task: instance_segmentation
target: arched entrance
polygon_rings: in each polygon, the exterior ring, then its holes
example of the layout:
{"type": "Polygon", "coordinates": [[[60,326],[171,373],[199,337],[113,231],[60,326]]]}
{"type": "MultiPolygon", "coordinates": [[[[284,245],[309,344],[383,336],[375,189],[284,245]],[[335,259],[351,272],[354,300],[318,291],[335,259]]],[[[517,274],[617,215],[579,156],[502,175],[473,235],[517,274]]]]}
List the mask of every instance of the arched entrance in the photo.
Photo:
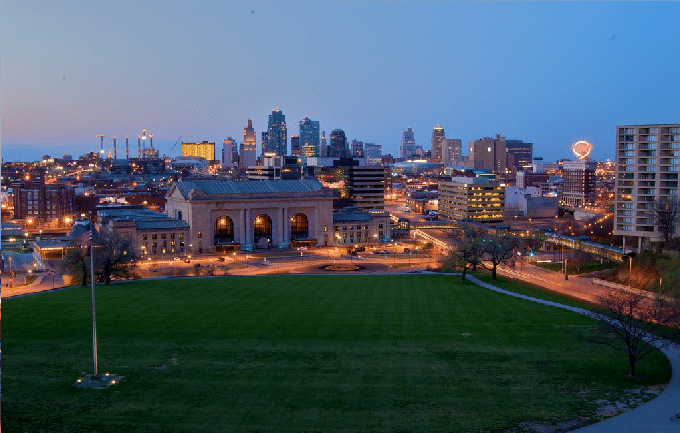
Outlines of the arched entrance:
{"type": "Polygon", "coordinates": [[[254,245],[258,248],[268,248],[271,246],[272,232],[272,220],[268,215],[264,214],[260,214],[255,218],[253,235],[254,245]]]}
{"type": "Polygon", "coordinates": [[[232,245],[234,242],[234,227],[233,222],[230,217],[225,216],[221,216],[215,221],[214,226],[214,241],[213,241],[216,251],[221,252],[225,250],[227,245],[232,245]]]}
{"type": "Polygon", "coordinates": [[[301,213],[296,213],[291,219],[291,240],[303,240],[309,238],[309,233],[308,220],[305,214],[301,213]]]}

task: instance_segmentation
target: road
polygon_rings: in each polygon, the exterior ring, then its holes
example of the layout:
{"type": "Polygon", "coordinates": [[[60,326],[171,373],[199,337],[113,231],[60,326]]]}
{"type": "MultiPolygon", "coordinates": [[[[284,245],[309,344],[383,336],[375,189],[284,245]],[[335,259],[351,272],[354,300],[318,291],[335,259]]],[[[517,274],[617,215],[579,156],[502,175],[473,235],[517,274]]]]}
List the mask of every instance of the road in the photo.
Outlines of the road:
{"type": "Polygon", "coordinates": [[[524,265],[521,267],[512,268],[504,266],[498,268],[498,274],[517,279],[542,287],[551,291],[559,293],[591,303],[595,303],[598,296],[606,295],[611,289],[593,284],[592,277],[572,275],[566,281],[563,274],[547,270],[531,265],[524,265]]]}

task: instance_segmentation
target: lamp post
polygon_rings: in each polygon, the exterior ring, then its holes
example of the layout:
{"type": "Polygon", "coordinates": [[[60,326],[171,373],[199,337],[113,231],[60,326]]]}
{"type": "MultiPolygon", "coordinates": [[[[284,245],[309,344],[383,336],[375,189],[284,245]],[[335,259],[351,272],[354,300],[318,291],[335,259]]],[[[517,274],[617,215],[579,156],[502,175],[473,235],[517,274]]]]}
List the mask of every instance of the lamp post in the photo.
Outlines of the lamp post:
{"type": "Polygon", "coordinates": [[[303,251],[300,251],[301,263],[301,265],[304,265],[303,251]]]}
{"type": "Polygon", "coordinates": [[[633,256],[629,255],[629,273],[628,284],[628,288],[631,289],[631,285],[632,267],[632,257],[633,256]]]}

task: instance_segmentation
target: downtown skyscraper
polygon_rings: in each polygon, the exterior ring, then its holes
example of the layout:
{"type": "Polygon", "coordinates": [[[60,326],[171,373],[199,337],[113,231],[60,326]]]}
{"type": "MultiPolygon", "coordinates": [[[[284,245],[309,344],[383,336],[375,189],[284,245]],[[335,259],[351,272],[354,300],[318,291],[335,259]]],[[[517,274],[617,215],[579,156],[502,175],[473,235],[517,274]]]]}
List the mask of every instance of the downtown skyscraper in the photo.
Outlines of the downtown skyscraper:
{"type": "Polygon", "coordinates": [[[285,116],[278,107],[273,110],[271,115],[269,115],[268,125],[268,129],[266,137],[266,141],[263,141],[262,153],[269,152],[273,152],[280,156],[286,156],[288,151],[287,142],[287,131],[286,127],[285,116]]]}
{"type": "Polygon", "coordinates": [[[438,163],[442,163],[442,152],[445,139],[445,134],[444,127],[438,124],[433,128],[431,139],[431,158],[432,162],[438,163]]]}
{"type": "Polygon", "coordinates": [[[399,151],[399,157],[405,160],[410,159],[415,153],[415,144],[414,133],[411,127],[408,127],[407,131],[403,131],[399,151]]]}
{"type": "Polygon", "coordinates": [[[248,126],[244,130],[244,140],[240,154],[239,167],[248,169],[247,168],[251,166],[255,166],[256,162],[256,150],[257,144],[255,131],[252,125],[252,118],[248,118],[248,126]]]}
{"type": "Polygon", "coordinates": [[[344,131],[340,129],[334,129],[331,133],[329,155],[327,156],[334,157],[346,157],[348,153],[347,140],[344,131]]]}
{"type": "Polygon", "coordinates": [[[319,148],[320,146],[319,130],[320,128],[319,121],[310,120],[307,116],[299,122],[299,143],[301,152],[309,156],[320,156],[319,148]],[[301,150],[305,148],[305,152],[301,150]]]}

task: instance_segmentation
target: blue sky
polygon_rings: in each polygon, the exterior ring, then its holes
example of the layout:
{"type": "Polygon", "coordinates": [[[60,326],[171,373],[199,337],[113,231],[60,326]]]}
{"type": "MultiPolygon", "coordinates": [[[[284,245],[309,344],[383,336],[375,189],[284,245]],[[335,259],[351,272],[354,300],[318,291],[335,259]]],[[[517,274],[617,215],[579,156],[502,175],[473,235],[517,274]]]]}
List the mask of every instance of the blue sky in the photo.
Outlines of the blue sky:
{"type": "Polygon", "coordinates": [[[2,61],[1,137],[3,160],[37,159],[42,155],[80,154],[100,148],[97,134],[105,134],[105,148],[112,148],[111,135],[118,135],[119,153],[126,134],[131,137],[132,156],[136,156],[136,137],[143,128],[154,134],[154,145],[163,153],[179,154],[179,145],[170,153],[171,145],[181,136],[183,141],[221,141],[229,135],[242,142],[243,130],[250,116],[258,133],[266,129],[267,117],[276,106],[285,113],[290,135],[297,133],[298,122],[306,116],[320,121],[322,130],[344,129],[347,137],[383,145],[383,152],[397,154],[402,131],[412,126],[418,144],[429,150],[432,127],[443,124],[447,137],[468,141],[497,134],[534,143],[534,155],[549,161],[570,156],[570,144],[582,138],[594,143],[594,159],[614,158],[615,126],[624,124],[680,123],[680,2],[341,2],[28,2],[0,1],[0,45],[2,61]]]}

